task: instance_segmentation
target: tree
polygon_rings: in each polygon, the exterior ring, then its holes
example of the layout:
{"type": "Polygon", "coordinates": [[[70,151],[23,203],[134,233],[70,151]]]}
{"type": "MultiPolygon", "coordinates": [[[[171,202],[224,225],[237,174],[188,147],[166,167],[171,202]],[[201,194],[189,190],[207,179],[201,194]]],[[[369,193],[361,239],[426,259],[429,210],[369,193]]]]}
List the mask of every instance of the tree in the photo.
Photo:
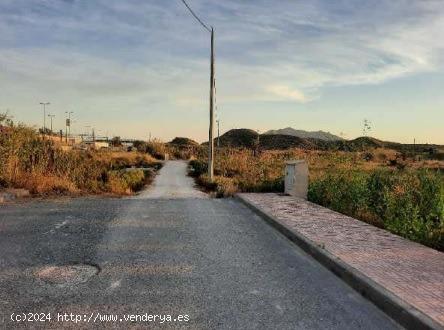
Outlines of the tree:
{"type": "Polygon", "coordinates": [[[363,136],[367,136],[367,135],[371,130],[371,123],[368,119],[364,119],[363,124],[363,136]]]}

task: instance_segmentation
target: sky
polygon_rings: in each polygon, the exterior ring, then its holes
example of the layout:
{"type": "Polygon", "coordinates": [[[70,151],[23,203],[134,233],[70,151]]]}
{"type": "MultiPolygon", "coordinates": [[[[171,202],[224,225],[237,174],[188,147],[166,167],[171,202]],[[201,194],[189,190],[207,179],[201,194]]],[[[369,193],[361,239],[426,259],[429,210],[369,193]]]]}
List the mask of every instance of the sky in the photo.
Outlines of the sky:
{"type": "MultiPolygon", "coordinates": [[[[205,23],[215,28],[216,60],[217,109],[221,132],[234,128],[250,128],[260,131],[289,127],[307,130],[323,130],[349,138],[362,136],[363,119],[370,120],[372,128],[369,135],[385,140],[409,143],[444,143],[444,2],[438,0],[188,0],[189,4],[205,23]]],[[[50,102],[48,112],[54,114],[54,129],[64,128],[65,111],[73,111],[73,133],[84,133],[94,127],[98,135],[146,139],[150,136],[166,141],[176,136],[187,136],[201,142],[208,139],[210,35],[190,14],[179,0],[0,0],[0,112],[8,111],[18,121],[39,127],[43,126],[43,111],[40,102],[50,102]]]]}

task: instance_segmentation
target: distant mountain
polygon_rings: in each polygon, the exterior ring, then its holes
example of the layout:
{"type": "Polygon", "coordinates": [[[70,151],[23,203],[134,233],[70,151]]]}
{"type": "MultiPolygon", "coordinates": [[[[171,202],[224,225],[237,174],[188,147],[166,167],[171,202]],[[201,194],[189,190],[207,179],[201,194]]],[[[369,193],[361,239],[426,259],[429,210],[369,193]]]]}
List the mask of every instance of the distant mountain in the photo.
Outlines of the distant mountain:
{"type": "Polygon", "coordinates": [[[328,132],[320,131],[313,131],[313,132],[301,130],[297,130],[290,127],[286,127],[288,128],[274,130],[270,130],[264,133],[264,135],[286,135],[295,136],[300,138],[311,139],[317,139],[327,141],[339,141],[344,139],[340,137],[332,134],[328,132]]]}

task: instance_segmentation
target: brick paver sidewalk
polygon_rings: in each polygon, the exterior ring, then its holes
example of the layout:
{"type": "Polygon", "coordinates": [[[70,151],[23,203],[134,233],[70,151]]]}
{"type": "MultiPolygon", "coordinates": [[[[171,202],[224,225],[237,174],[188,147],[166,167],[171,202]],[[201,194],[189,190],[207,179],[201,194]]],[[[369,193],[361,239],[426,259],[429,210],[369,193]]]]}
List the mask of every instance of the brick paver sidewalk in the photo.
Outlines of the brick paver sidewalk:
{"type": "Polygon", "coordinates": [[[444,326],[444,253],[437,251],[407,240],[383,230],[309,202],[292,197],[275,194],[239,194],[242,198],[273,217],[287,227],[302,235],[352,267],[356,269],[406,302],[421,311],[440,324],[444,326]]]}

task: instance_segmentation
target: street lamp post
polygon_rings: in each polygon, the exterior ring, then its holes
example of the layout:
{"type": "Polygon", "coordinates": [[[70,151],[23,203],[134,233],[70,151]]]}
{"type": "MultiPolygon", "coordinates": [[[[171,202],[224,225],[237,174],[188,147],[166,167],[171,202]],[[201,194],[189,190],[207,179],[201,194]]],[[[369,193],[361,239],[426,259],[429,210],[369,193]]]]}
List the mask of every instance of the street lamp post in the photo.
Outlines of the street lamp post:
{"type": "Polygon", "coordinates": [[[55,116],[56,115],[48,114],[48,117],[50,117],[50,131],[52,135],[53,132],[53,119],[55,116]]]}
{"type": "Polygon", "coordinates": [[[44,138],[46,131],[45,133],[46,129],[46,106],[50,105],[50,102],[40,102],[41,105],[43,105],[43,130],[42,135],[44,138]]]}

